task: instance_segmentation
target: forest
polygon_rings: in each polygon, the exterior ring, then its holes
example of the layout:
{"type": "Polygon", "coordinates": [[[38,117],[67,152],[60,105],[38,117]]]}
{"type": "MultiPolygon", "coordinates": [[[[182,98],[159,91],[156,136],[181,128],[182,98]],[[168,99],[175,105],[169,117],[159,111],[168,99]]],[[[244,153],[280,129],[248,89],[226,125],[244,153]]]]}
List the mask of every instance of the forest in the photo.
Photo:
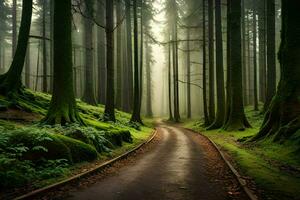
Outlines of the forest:
{"type": "Polygon", "coordinates": [[[300,200],[300,0],[0,0],[0,199],[32,199],[153,200],[226,200],[300,200]]]}

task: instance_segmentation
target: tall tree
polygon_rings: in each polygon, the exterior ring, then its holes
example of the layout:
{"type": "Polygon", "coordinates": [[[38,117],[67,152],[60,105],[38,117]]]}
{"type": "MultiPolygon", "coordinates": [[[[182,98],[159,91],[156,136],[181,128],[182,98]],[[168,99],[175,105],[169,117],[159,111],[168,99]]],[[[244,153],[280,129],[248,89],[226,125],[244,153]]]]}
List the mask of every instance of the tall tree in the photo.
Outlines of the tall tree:
{"type": "Polygon", "coordinates": [[[130,122],[135,122],[142,123],[141,117],[140,114],[140,82],[139,71],[138,44],[138,25],[137,6],[137,0],[133,0],[133,11],[134,17],[133,15],[134,25],[134,98],[133,111],[130,122]]]}
{"type": "Polygon", "coordinates": [[[12,63],[7,73],[4,74],[0,76],[0,93],[4,95],[6,95],[10,97],[14,97],[21,90],[22,86],[21,79],[26,53],[29,37],[31,23],[32,11],[32,0],[23,0],[22,16],[20,29],[19,31],[18,42],[12,63]]]}
{"type": "Polygon", "coordinates": [[[125,93],[124,100],[124,104],[123,106],[125,111],[131,111],[132,107],[133,97],[133,68],[132,49],[132,25],[131,6],[131,0],[125,0],[126,23],[126,54],[127,52],[126,60],[126,64],[124,68],[124,73],[127,78],[123,79],[124,83],[124,90],[128,92],[125,93]]]}
{"type": "Polygon", "coordinates": [[[13,0],[12,9],[13,13],[12,11],[12,55],[13,57],[16,51],[17,45],[17,0],[13,0]]]}
{"type": "MultiPolygon", "coordinates": [[[[171,61],[172,63],[171,52],[171,42],[169,42],[168,45],[168,96],[169,112],[169,120],[172,121],[174,120],[172,110],[172,75],[171,77],[172,66],[171,61]]],[[[169,40],[171,40],[170,31],[170,29],[168,34],[169,36],[169,40]]]]}
{"type": "Polygon", "coordinates": [[[46,31],[46,21],[47,5],[47,1],[45,0],[42,3],[42,9],[43,7],[42,14],[42,27],[43,45],[43,92],[48,92],[48,75],[47,70],[48,72],[47,53],[47,48],[46,31]]]}
{"type": "MultiPolygon", "coordinates": [[[[106,83],[106,65],[105,67],[106,62],[105,53],[106,49],[105,42],[105,31],[102,27],[98,27],[97,34],[97,55],[98,75],[98,103],[105,104],[106,83]]],[[[104,0],[100,0],[98,1],[97,2],[97,20],[98,18],[100,24],[104,25],[105,23],[105,2],[104,0]]]]}
{"type": "Polygon", "coordinates": [[[276,92],[276,67],[275,48],[275,44],[276,46],[275,39],[275,0],[266,0],[267,6],[267,73],[267,80],[266,99],[264,107],[264,111],[268,111],[267,110],[276,92]]]}
{"type": "Polygon", "coordinates": [[[106,100],[104,116],[104,120],[111,121],[115,121],[115,102],[114,95],[115,97],[114,90],[114,38],[113,34],[114,26],[114,1],[112,0],[106,0],[106,46],[107,44],[106,53],[107,51],[106,60],[107,58],[106,65],[107,76],[106,81],[106,100]]]}
{"type": "Polygon", "coordinates": [[[209,114],[209,120],[211,124],[215,119],[215,72],[214,66],[215,68],[214,48],[214,15],[213,0],[209,0],[208,3],[208,37],[209,43],[208,41],[209,67],[209,108],[208,106],[209,114]]]}
{"type": "Polygon", "coordinates": [[[123,65],[122,54],[123,48],[122,43],[123,45],[122,38],[122,24],[124,23],[121,23],[123,14],[122,3],[122,1],[121,0],[117,0],[116,3],[116,13],[117,17],[116,18],[118,26],[117,29],[117,39],[116,43],[117,43],[116,47],[117,52],[116,57],[117,55],[116,61],[117,59],[116,70],[117,83],[116,88],[116,108],[121,109],[123,97],[122,94],[122,77],[123,65]]]}
{"type": "Polygon", "coordinates": [[[85,54],[85,85],[83,99],[86,102],[92,105],[97,105],[96,98],[95,99],[95,94],[94,67],[94,42],[93,38],[94,34],[94,21],[93,23],[94,15],[94,0],[85,0],[84,11],[86,18],[85,16],[84,23],[84,32],[85,54]]]}
{"type": "Polygon", "coordinates": [[[187,46],[186,65],[187,71],[186,69],[187,85],[187,100],[186,98],[187,104],[187,117],[188,119],[191,118],[191,83],[190,85],[191,79],[191,62],[190,45],[190,30],[191,29],[187,28],[187,46]]]}
{"type": "MultiPolygon", "coordinates": [[[[263,124],[258,134],[252,139],[255,140],[270,137],[275,141],[284,141],[292,137],[300,128],[300,90],[299,86],[300,80],[300,56],[299,58],[300,50],[300,28],[299,13],[300,1],[296,0],[282,0],[282,17],[281,40],[280,50],[278,55],[279,57],[281,73],[280,80],[276,94],[267,110],[263,124]]],[[[273,1],[268,1],[268,6],[273,5],[273,1]]]]}
{"type": "Polygon", "coordinates": [[[227,111],[227,119],[225,119],[226,125],[225,123],[224,129],[229,131],[238,130],[243,130],[250,126],[246,118],[244,110],[243,99],[242,74],[241,46],[241,0],[235,1],[229,0],[228,7],[229,5],[229,18],[226,20],[229,20],[229,27],[228,34],[230,34],[229,45],[229,69],[228,67],[229,73],[229,85],[226,90],[229,90],[230,97],[229,108],[227,111]]]}
{"type": "Polygon", "coordinates": [[[53,93],[48,112],[44,120],[43,119],[44,123],[49,124],[60,124],[64,125],[67,123],[72,123],[74,122],[83,123],[77,111],[73,85],[73,77],[72,54],[72,39],[71,35],[72,25],[71,4],[71,0],[54,0],[54,17],[53,37],[54,57],[54,68],[53,93]]]}
{"type": "Polygon", "coordinates": [[[222,25],[221,4],[221,0],[215,0],[215,26],[216,32],[215,30],[216,40],[216,69],[217,79],[216,77],[217,83],[217,108],[216,117],[214,121],[210,127],[207,129],[216,129],[222,127],[223,123],[224,123],[225,111],[225,106],[224,108],[225,102],[225,97],[224,80],[224,76],[223,55],[223,48],[222,29],[222,25]]]}
{"type": "Polygon", "coordinates": [[[254,103],[254,110],[258,111],[258,95],[257,78],[257,9],[256,0],[253,0],[253,30],[252,28],[253,32],[253,67],[254,71],[253,75],[254,75],[253,81],[254,103]]]}
{"type": "Polygon", "coordinates": [[[266,12],[266,0],[259,0],[258,5],[258,16],[259,40],[259,90],[260,88],[259,93],[260,93],[259,98],[260,101],[265,102],[266,90],[266,52],[266,16],[265,18],[266,12]]]}
{"type": "Polygon", "coordinates": [[[152,50],[150,45],[149,44],[149,39],[148,36],[145,42],[146,48],[145,46],[146,52],[146,58],[145,62],[146,66],[145,65],[146,71],[146,86],[147,92],[146,105],[146,115],[149,117],[153,117],[152,104],[152,79],[151,62],[151,56],[152,50]]]}
{"type": "Polygon", "coordinates": [[[203,93],[203,106],[204,122],[204,126],[208,126],[209,125],[209,121],[207,105],[207,89],[206,72],[206,55],[207,57],[206,50],[206,0],[203,0],[202,4],[203,4],[202,10],[203,16],[202,22],[203,24],[202,28],[203,32],[203,38],[202,47],[203,47],[202,51],[203,55],[202,54],[203,60],[202,73],[203,78],[202,76],[203,83],[202,81],[203,93]]]}

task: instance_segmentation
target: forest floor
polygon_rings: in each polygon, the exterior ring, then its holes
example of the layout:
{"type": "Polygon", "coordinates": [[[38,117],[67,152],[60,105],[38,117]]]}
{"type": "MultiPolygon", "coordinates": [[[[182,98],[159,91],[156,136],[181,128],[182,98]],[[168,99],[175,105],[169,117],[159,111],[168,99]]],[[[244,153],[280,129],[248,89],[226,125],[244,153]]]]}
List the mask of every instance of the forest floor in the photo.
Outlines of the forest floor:
{"type": "Polygon", "coordinates": [[[264,116],[259,111],[253,111],[253,107],[247,107],[246,112],[247,116],[253,128],[238,132],[228,132],[221,130],[206,131],[202,126],[202,122],[196,121],[186,121],[183,126],[187,128],[190,128],[208,137],[217,144],[244,177],[249,180],[252,188],[256,188],[262,196],[262,199],[272,199],[285,200],[300,199],[300,166],[299,147],[297,142],[293,141],[289,141],[283,144],[275,143],[269,140],[265,140],[255,143],[243,142],[248,138],[255,135],[258,132],[264,116]]]}
{"type": "Polygon", "coordinates": [[[84,172],[93,167],[122,154],[134,148],[145,141],[151,136],[153,129],[152,119],[145,119],[145,126],[129,123],[131,115],[127,113],[116,111],[116,123],[101,121],[104,110],[104,106],[100,105],[96,106],[92,106],[78,100],[77,102],[79,113],[86,125],[87,126],[73,125],[68,125],[64,127],[58,125],[54,126],[43,125],[40,121],[46,115],[51,96],[43,93],[34,92],[27,90],[27,98],[21,97],[12,102],[0,96],[0,194],[0,199],[10,199],[28,192],[68,178],[74,175],[84,172]]]}

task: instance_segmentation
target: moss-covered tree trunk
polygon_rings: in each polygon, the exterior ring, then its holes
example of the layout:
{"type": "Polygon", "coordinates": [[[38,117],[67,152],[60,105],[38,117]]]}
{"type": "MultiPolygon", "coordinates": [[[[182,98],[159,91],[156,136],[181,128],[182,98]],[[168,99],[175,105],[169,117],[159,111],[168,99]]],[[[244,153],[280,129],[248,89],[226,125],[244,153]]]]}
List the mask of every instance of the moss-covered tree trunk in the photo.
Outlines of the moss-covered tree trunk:
{"type": "Polygon", "coordinates": [[[84,9],[84,13],[86,17],[85,19],[84,17],[84,29],[85,57],[85,83],[83,99],[86,103],[93,105],[97,105],[95,94],[94,70],[94,42],[93,38],[94,34],[94,24],[93,20],[94,16],[94,1],[92,0],[85,0],[84,9]]]}
{"type": "Polygon", "coordinates": [[[29,37],[31,23],[32,13],[32,0],[23,0],[22,16],[20,29],[19,31],[18,42],[12,63],[7,73],[4,74],[0,76],[0,93],[9,97],[13,98],[21,90],[22,86],[21,79],[26,53],[29,37]]]}
{"type": "Polygon", "coordinates": [[[106,69],[107,73],[106,84],[106,100],[104,116],[104,120],[111,121],[115,121],[115,113],[114,84],[114,37],[113,33],[114,25],[114,15],[113,17],[114,9],[114,1],[112,0],[106,0],[106,43],[107,47],[106,49],[107,53],[106,58],[107,59],[106,64],[107,65],[106,69]]]}
{"type": "Polygon", "coordinates": [[[71,13],[71,0],[54,0],[54,22],[53,26],[54,30],[53,36],[54,60],[54,70],[53,89],[53,93],[48,112],[44,121],[47,124],[61,124],[63,125],[67,123],[82,123],[81,119],[77,112],[73,84],[73,77],[72,54],[72,45],[71,28],[72,24],[71,13]]]}
{"type": "Polygon", "coordinates": [[[300,1],[296,0],[282,0],[282,18],[281,41],[279,56],[281,72],[281,76],[276,95],[274,97],[266,113],[264,121],[260,131],[253,139],[254,140],[260,139],[266,137],[271,137],[275,141],[284,141],[292,136],[297,131],[300,129],[300,72],[300,28],[299,13],[300,1]]]}
{"type": "Polygon", "coordinates": [[[223,55],[223,47],[222,30],[222,26],[221,5],[221,0],[215,0],[215,26],[216,32],[215,30],[216,40],[216,72],[217,78],[216,76],[217,84],[217,109],[216,116],[214,121],[208,129],[216,129],[221,128],[224,122],[225,114],[225,97],[224,80],[224,76],[223,55]]]}
{"type": "Polygon", "coordinates": [[[243,98],[242,75],[241,43],[241,0],[235,1],[229,0],[229,18],[226,20],[229,20],[229,27],[228,34],[230,34],[229,45],[229,66],[228,70],[229,74],[228,90],[227,94],[230,98],[228,102],[227,115],[227,119],[225,119],[225,124],[224,129],[230,131],[239,130],[243,130],[250,126],[246,118],[244,111],[243,98]]]}

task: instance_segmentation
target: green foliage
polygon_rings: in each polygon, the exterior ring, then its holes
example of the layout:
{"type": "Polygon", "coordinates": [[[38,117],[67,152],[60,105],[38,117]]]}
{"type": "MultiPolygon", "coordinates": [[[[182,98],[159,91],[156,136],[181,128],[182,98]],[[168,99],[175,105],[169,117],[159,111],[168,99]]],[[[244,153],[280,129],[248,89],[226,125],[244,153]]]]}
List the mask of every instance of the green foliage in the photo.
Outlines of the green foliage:
{"type": "Polygon", "coordinates": [[[122,142],[124,141],[130,143],[132,142],[132,138],[130,132],[126,130],[122,130],[124,131],[111,131],[105,132],[105,138],[106,138],[113,144],[117,146],[122,146],[122,142]]]}
{"type": "Polygon", "coordinates": [[[76,162],[91,161],[96,159],[98,155],[96,149],[90,145],[84,143],[78,140],[61,135],[56,135],[70,150],[73,162],[78,163],[76,162]]]}

